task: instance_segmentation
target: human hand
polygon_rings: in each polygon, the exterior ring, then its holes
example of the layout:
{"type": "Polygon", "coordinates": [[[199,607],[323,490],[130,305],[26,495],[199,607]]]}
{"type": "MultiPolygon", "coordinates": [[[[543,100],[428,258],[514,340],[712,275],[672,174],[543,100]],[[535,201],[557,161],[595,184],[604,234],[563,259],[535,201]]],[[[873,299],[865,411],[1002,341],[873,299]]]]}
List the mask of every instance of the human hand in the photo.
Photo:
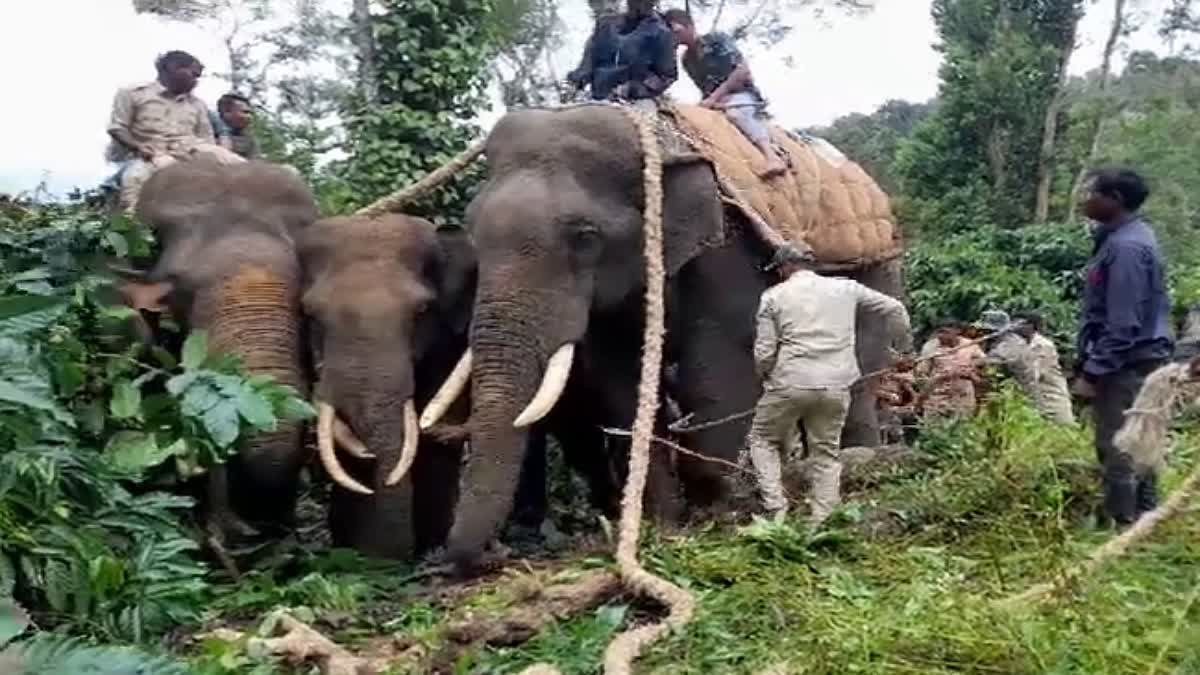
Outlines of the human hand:
{"type": "Polygon", "coordinates": [[[149,144],[141,144],[136,147],[136,152],[138,156],[147,161],[152,162],[159,153],[158,150],[149,144]]]}
{"type": "Polygon", "coordinates": [[[721,103],[718,99],[710,95],[700,102],[701,107],[715,110],[720,107],[721,103]]]}

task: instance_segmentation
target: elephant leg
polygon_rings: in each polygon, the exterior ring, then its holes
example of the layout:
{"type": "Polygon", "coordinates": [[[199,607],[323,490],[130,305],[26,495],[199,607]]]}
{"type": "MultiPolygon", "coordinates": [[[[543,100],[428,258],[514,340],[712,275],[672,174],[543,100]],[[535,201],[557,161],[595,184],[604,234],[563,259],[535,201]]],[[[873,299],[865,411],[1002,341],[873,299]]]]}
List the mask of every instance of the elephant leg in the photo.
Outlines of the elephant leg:
{"type": "MultiPolygon", "coordinates": [[[[767,283],[746,247],[735,241],[722,248],[707,251],[683,268],[674,283],[676,299],[670,334],[674,336],[678,364],[676,397],[683,412],[692,415],[692,424],[701,424],[754,409],[760,393],[753,357],[756,306],[767,283]]],[[[717,506],[728,495],[730,470],[718,464],[682,456],[679,461],[679,469],[689,503],[704,508],[717,506]]],[[[714,426],[683,435],[683,445],[704,455],[730,462],[737,462],[748,432],[751,418],[747,415],[714,426]]]]}
{"type": "Polygon", "coordinates": [[[418,554],[433,550],[443,545],[454,519],[454,509],[458,499],[459,471],[462,455],[462,443],[444,443],[422,440],[412,469],[413,479],[413,513],[415,549],[418,554]]]}
{"type": "Polygon", "coordinates": [[[534,530],[540,528],[546,517],[548,505],[547,490],[547,472],[546,437],[541,425],[537,425],[529,432],[525,455],[522,465],[510,521],[513,525],[534,530]]]}
{"type": "MultiPolygon", "coordinates": [[[[842,436],[842,445],[874,447],[879,445],[881,441],[876,395],[873,382],[860,382],[851,389],[852,398],[842,436]]],[[[874,372],[886,367],[890,361],[888,351],[892,338],[875,317],[860,311],[857,321],[856,331],[857,335],[856,347],[860,370],[864,373],[874,372]]],[[[873,265],[858,271],[853,277],[857,281],[875,290],[903,300],[903,278],[901,264],[896,260],[873,265]]]]}

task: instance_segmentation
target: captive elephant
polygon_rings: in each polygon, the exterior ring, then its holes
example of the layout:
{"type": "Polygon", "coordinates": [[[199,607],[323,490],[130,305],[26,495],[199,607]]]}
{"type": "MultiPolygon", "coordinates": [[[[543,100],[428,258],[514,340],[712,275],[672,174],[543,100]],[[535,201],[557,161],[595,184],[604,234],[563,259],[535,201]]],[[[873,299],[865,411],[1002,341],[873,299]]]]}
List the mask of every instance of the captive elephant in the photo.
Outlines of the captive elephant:
{"type": "Polygon", "coordinates": [[[466,344],[474,292],[476,268],[475,251],[466,232],[456,228],[437,228],[427,221],[399,214],[372,218],[356,216],[320,220],[300,236],[299,250],[304,272],[302,304],[309,321],[318,372],[315,394],[318,410],[318,447],[323,466],[334,482],[330,505],[330,523],[334,544],[379,557],[402,558],[441,545],[450,525],[457,488],[462,442],[442,442],[419,434],[417,412],[428,404],[435,390],[451,373],[466,344]],[[337,453],[335,438],[344,451],[337,453]]]}
{"type": "MultiPolygon", "coordinates": [[[[468,208],[468,222],[479,254],[479,278],[468,352],[462,361],[470,364],[472,451],[463,468],[462,491],[447,545],[448,557],[468,568],[495,534],[512,501],[527,429],[553,411],[559,401],[583,400],[592,418],[575,421],[577,426],[603,424],[628,428],[633,418],[640,361],[644,287],[642,155],[634,126],[621,110],[599,105],[550,110],[524,110],[507,113],[487,139],[488,180],[468,208]]],[[[722,207],[712,166],[694,156],[663,158],[663,217],[668,323],[665,359],[675,365],[673,392],[680,408],[698,421],[713,420],[753,408],[760,393],[753,362],[754,317],[761,292],[773,281],[762,269],[770,253],[735,212],[722,207]]],[[[727,494],[726,476],[715,464],[681,457],[678,468],[688,506],[701,509],[718,507],[727,494]]],[[[683,445],[709,456],[735,461],[747,433],[748,417],[685,435],[683,445]]],[[[884,349],[882,340],[867,341],[862,348],[884,349]]],[[[872,423],[860,414],[853,424],[872,423]]],[[[875,274],[883,278],[899,280],[896,274],[875,274]]],[[[878,353],[863,361],[883,360],[878,353]]],[[[874,410],[870,401],[859,410],[874,410]]]]}
{"type": "MultiPolygon", "coordinates": [[[[155,173],[144,185],[136,214],[152,226],[163,249],[155,265],[142,281],[126,284],[123,290],[131,307],[153,313],[169,312],[184,327],[206,330],[211,350],[236,355],[251,374],[268,375],[306,395],[309,378],[304,365],[300,319],[300,269],[294,238],[319,215],[312,192],[292,171],[260,161],[227,166],[199,161],[174,164],[155,173]]],[[[252,533],[254,528],[276,532],[292,526],[301,468],[306,460],[301,425],[292,423],[255,437],[227,464],[208,473],[207,522],[222,532],[252,533]]]]}

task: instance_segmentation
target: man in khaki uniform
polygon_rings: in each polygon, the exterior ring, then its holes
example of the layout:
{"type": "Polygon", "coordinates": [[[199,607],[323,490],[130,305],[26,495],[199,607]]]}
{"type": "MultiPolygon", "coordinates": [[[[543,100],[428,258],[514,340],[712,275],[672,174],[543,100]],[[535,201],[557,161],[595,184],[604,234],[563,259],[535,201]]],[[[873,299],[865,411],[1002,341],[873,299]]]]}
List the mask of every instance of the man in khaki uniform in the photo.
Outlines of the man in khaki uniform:
{"type": "Polygon", "coordinates": [[[134,210],[141,187],[153,172],[176,161],[204,155],[226,164],[244,161],[234,153],[217,145],[206,106],[192,94],[204,67],[194,56],[182,51],[171,51],[159,57],[156,63],[158,77],[154,82],[119,90],[114,99],[108,130],[111,140],[108,157],[111,161],[125,163],[121,175],[120,203],[129,213],[134,210]]]}
{"type": "Polygon", "coordinates": [[[962,326],[958,321],[944,320],[938,328],[933,339],[925,344],[920,355],[923,360],[917,367],[917,373],[922,379],[924,386],[922,397],[922,411],[927,419],[947,420],[973,416],[975,412],[977,399],[974,385],[979,378],[979,369],[986,357],[981,349],[962,336],[962,326]]]}
{"type": "Polygon", "coordinates": [[[1027,341],[1017,333],[1018,326],[1011,321],[1008,313],[1000,310],[987,310],[981,315],[980,326],[984,331],[993,335],[988,342],[986,364],[1008,373],[1033,403],[1037,400],[1037,370],[1035,357],[1027,341]]]}
{"type": "Polygon", "coordinates": [[[1039,411],[1049,420],[1063,424],[1075,424],[1068,383],[1062,371],[1057,349],[1053,342],[1042,333],[1043,320],[1039,314],[1027,313],[1017,317],[1018,323],[1017,332],[1027,340],[1034,360],[1035,368],[1035,404],[1039,411]]]}
{"type": "Polygon", "coordinates": [[[815,260],[810,249],[801,245],[780,248],[769,268],[777,269],[785,281],[765,291],[759,303],[754,354],[757,371],[763,382],[763,394],[758,403],[750,434],[750,454],[766,510],[777,519],[786,514],[787,506],[781,482],[781,457],[785,457],[798,421],[804,425],[813,468],[811,475],[810,522],[817,526],[829,516],[840,500],[840,438],[851,398],[850,387],[860,376],[856,352],[856,313],[860,308],[887,319],[894,342],[899,342],[904,353],[911,350],[908,314],[900,301],[849,280],[818,276],[813,270],[815,260]]]}

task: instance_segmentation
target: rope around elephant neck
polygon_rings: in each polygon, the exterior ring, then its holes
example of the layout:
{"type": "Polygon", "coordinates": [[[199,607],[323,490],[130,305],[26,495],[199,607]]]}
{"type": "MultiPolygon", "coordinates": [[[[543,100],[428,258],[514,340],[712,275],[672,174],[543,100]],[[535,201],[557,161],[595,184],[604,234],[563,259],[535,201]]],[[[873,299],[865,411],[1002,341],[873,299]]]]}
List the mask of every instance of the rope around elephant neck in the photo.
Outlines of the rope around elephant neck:
{"type": "Polygon", "coordinates": [[[356,211],[354,215],[369,216],[376,216],[398,211],[406,205],[426,195],[465,169],[483,153],[486,143],[486,136],[468,148],[412,185],[407,186],[377,200],[371,204],[356,211]]]}

